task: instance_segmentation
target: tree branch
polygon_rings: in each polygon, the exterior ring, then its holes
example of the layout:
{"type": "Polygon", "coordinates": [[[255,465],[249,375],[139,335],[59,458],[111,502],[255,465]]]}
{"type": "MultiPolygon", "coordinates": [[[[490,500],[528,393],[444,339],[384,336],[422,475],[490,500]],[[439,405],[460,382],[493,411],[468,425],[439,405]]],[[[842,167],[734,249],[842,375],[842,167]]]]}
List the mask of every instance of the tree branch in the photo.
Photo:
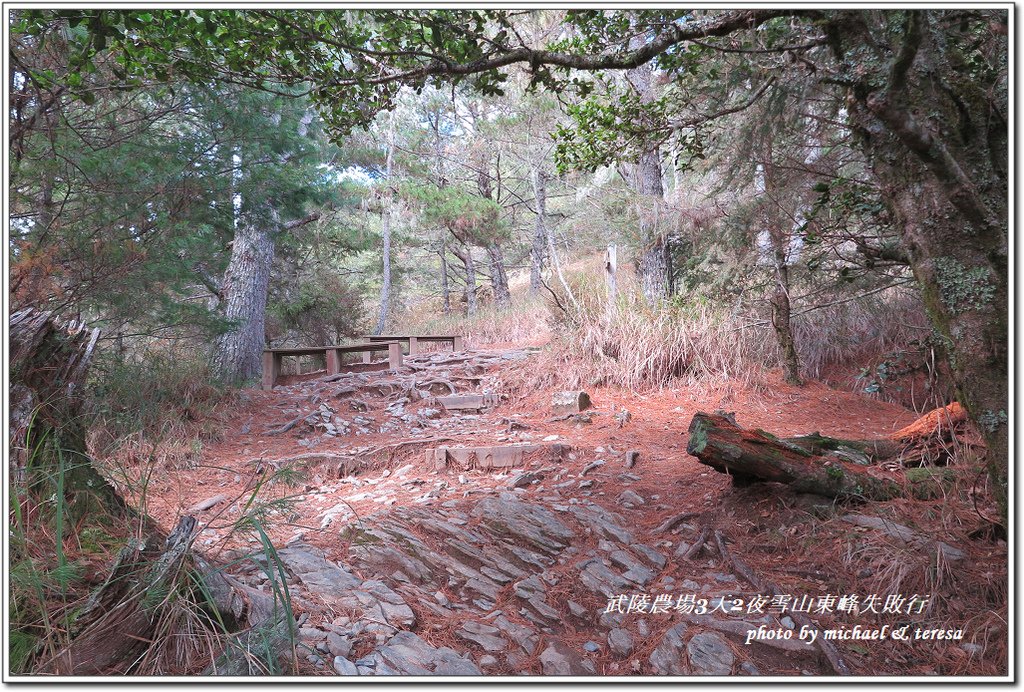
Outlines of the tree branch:
{"type": "Polygon", "coordinates": [[[890,99],[905,90],[907,83],[906,77],[914,61],[923,37],[922,23],[923,11],[908,11],[905,39],[898,55],[892,66],[887,91],[890,99]]]}
{"type": "Polygon", "coordinates": [[[282,229],[286,231],[290,231],[308,224],[321,218],[321,212],[313,212],[302,218],[290,221],[283,224],[282,229]]]}
{"type": "Polygon", "coordinates": [[[760,99],[764,94],[775,82],[775,77],[771,76],[746,102],[727,108],[714,113],[699,115],[684,121],[676,121],[668,124],[668,128],[674,130],[685,129],[732,114],[743,111],[750,107],[760,99]]]}
{"type": "MultiPolygon", "coordinates": [[[[528,63],[534,67],[544,65],[590,71],[632,69],[645,64],[674,46],[688,40],[728,35],[738,30],[754,28],[774,18],[786,16],[816,16],[814,11],[790,9],[760,9],[735,11],[719,15],[707,21],[673,25],[648,43],[634,50],[609,52],[593,55],[584,55],[554,51],[517,48],[500,55],[488,57],[465,63],[455,63],[435,61],[420,68],[383,74],[374,78],[352,77],[334,80],[330,86],[380,85],[399,81],[419,81],[435,75],[461,76],[486,72],[518,63],[528,63]]],[[[362,49],[353,47],[363,54],[367,53],[362,49]]]]}

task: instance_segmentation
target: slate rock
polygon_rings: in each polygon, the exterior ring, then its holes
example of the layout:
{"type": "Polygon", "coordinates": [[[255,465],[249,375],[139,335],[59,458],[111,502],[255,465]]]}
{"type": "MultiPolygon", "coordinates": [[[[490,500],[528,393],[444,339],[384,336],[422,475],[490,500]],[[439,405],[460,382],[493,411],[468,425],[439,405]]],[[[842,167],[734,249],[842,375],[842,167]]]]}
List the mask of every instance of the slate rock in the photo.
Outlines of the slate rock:
{"type": "Polygon", "coordinates": [[[905,526],[880,517],[857,514],[848,514],[843,516],[842,520],[862,527],[880,530],[892,537],[908,545],[919,549],[941,554],[942,559],[948,562],[955,562],[963,560],[966,556],[964,552],[942,541],[932,541],[928,538],[905,526]]]}
{"type": "Polygon", "coordinates": [[[634,647],[632,635],[627,630],[620,628],[614,628],[609,633],[607,638],[610,651],[614,654],[620,657],[628,657],[632,652],[634,647]]]}
{"type": "Polygon", "coordinates": [[[485,651],[492,652],[502,651],[506,649],[508,645],[508,641],[498,635],[500,631],[497,627],[495,627],[472,621],[467,621],[457,633],[462,638],[480,645],[485,651]]]}
{"type": "Polygon", "coordinates": [[[659,570],[665,567],[667,563],[666,557],[656,550],[649,546],[644,544],[634,544],[629,547],[645,561],[650,565],[659,570]]]}
{"type": "Polygon", "coordinates": [[[585,587],[610,599],[618,594],[628,593],[631,589],[631,584],[621,575],[605,566],[600,560],[592,559],[585,562],[580,574],[580,580],[585,587]]]}
{"type": "Polygon", "coordinates": [[[657,646],[650,656],[649,661],[655,675],[686,675],[688,671],[684,661],[683,653],[686,648],[683,641],[683,636],[687,630],[687,624],[680,623],[668,629],[657,646]]]}
{"type": "Polygon", "coordinates": [[[575,533],[558,519],[552,512],[544,507],[526,502],[509,492],[501,492],[498,497],[488,497],[481,501],[473,510],[474,516],[480,516],[484,524],[494,533],[499,536],[503,535],[513,540],[522,540],[543,551],[552,554],[560,552],[575,538],[575,533]]]}
{"type": "Polygon", "coordinates": [[[296,544],[277,551],[278,557],[286,567],[292,573],[311,591],[318,593],[338,593],[359,587],[360,580],[346,570],[327,560],[322,551],[304,544],[296,544]]]}
{"type": "MultiPolygon", "coordinates": [[[[477,675],[482,674],[477,666],[448,647],[434,648],[413,632],[403,631],[396,634],[382,647],[376,651],[372,657],[384,663],[398,674],[411,675],[477,675]]],[[[381,663],[377,663],[375,674],[380,674],[381,663]]]]}
{"type": "Polygon", "coordinates": [[[336,672],[340,675],[359,675],[360,673],[356,665],[343,656],[335,656],[333,663],[333,666],[336,672]]]}
{"type": "Polygon", "coordinates": [[[492,620],[494,626],[500,629],[504,637],[512,641],[526,653],[532,654],[535,650],[538,642],[537,633],[529,627],[511,621],[502,614],[492,620]]]}
{"type": "Polygon", "coordinates": [[[594,675],[596,671],[592,663],[583,659],[581,655],[559,641],[551,641],[540,656],[543,675],[594,675]]]}
{"type": "Polygon", "coordinates": [[[701,632],[691,638],[686,648],[694,674],[724,676],[731,673],[735,657],[728,645],[723,638],[712,632],[701,632]]]}
{"type": "Polygon", "coordinates": [[[588,609],[575,601],[569,600],[567,603],[570,613],[575,617],[582,620],[586,620],[589,613],[588,609]]]}
{"type": "Polygon", "coordinates": [[[655,577],[655,573],[636,559],[628,552],[622,550],[618,550],[611,553],[610,558],[612,563],[626,571],[622,576],[626,579],[642,586],[655,577]]]}
{"type": "Polygon", "coordinates": [[[617,501],[620,504],[635,506],[643,505],[646,501],[640,494],[632,490],[627,489],[618,496],[617,501]]]}
{"type": "Polygon", "coordinates": [[[578,504],[570,507],[570,512],[581,522],[591,527],[599,536],[622,543],[628,544],[633,542],[632,534],[622,526],[623,518],[615,513],[610,512],[595,504],[583,506],[578,504]]]}
{"type": "Polygon", "coordinates": [[[346,658],[351,653],[352,643],[350,639],[334,632],[330,632],[327,636],[327,640],[326,644],[328,650],[333,656],[346,658]]]}

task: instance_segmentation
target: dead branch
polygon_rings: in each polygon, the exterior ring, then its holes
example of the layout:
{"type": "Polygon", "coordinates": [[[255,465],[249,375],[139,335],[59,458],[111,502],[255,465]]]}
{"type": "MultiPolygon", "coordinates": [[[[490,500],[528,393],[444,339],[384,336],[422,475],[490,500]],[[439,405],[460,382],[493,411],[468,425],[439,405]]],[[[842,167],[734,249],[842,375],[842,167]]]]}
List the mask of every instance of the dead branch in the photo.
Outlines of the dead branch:
{"type": "Polygon", "coordinates": [[[687,560],[693,559],[704,546],[711,533],[711,529],[709,526],[705,526],[692,546],[684,553],[682,557],[687,560]]]}
{"type": "Polygon", "coordinates": [[[663,522],[657,527],[654,530],[655,533],[661,533],[669,531],[688,519],[690,519],[700,515],[696,512],[684,512],[671,517],[663,522]]]}
{"type": "MultiPolygon", "coordinates": [[[[730,563],[734,571],[762,593],[782,593],[779,587],[768,581],[760,579],[747,565],[728,551],[721,531],[715,531],[715,540],[723,561],[730,563]]],[[[851,673],[847,665],[839,653],[832,644],[825,639],[820,629],[803,614],[795,611],[789,614],[795,623],[818,631],[817,642],[822,652],[828,660],[836,674],[847,677],[851,673]]]]}

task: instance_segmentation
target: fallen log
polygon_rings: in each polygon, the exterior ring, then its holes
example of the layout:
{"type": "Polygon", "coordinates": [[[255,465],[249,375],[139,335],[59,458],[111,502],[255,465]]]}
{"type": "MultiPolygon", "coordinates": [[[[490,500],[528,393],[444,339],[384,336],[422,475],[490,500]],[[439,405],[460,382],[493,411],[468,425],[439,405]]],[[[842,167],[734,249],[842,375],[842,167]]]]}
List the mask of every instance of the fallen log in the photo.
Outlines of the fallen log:
{"type": "Polygon", "coordinates": [[[909,425],[897,431],[891,435],[891,439],[905,443],[909,443],[935,436],[945,440],[950,439],[960,426],[968,420],[967,411],[957,402],[953,402],[947,406],[930,411],[909,425]]]}
{"type": "Polygon", "coordinates": [[[795,490],[831,497],[887,500],[903,495],[903,489],[893,476],[879,469],[872,469],[871,473],[862,465],[899,449],[898,445],[885,441],[880,443],[839,440],[818,435],[786,439],[779,438],[763,431],[743,429],[726,415],[697,413],[690,424],[687,451],[703,463],[720,472],[731,475],[734,485],[741,486],[756,482],[778,482],[791,485],[795,490]]]}

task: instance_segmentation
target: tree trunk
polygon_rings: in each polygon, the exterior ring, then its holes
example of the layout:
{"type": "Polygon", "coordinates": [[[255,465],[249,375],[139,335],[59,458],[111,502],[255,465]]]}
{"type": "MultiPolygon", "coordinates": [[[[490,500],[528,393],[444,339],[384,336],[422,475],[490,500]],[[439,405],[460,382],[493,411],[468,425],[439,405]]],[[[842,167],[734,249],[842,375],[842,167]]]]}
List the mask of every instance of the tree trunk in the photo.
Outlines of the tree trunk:
{"type": "Polygon", "coordinates": [[[466,274],[465,294],[467,303],[467,316],[474,316],[477,312],[476,279],[475,265],[472,255],[472,248],[468,245],[461,249],[453,246],[452,251],[463,263],[466,274]]]}
{"type": "Polygon", "coordinates": [[[617,303],[617,246],[613,244],[607,247],[605,262],[605,275],[607,292],[606,315],[610,318],[614,310],[617,303]]]}
{"type": "Polygon", "coordinates": [[[443,314],[448,316],[451,312],[450,293],[446,244],[442,238],[441,247],[439,251],[441,288],[443,301],[443,314]]]}
{"type": "Polygon", "coordinates": [[[668,248],[664,237],[657,237],[645,248],[640,255],[637,269],[643,294],[648,304],[655,305],[668,297],[670,293],[670,284],[668,248]]]}
{"type": "MultiPolygon", "coordinates": [[[[104,583],[74,613],[60,649],[38,650],[31,671],[39,675],[113,675],[135,671],[186,674],[187,670],[170,670],[158,660],[173,643],[196,634],[180,628],[180,604],[170,597],[176,593],[199,604],[206,600],[189,578],[182,578],[189,559],[196,521],[192,516],[182,516],[176,529],[167,537],[144,516],[137,516],[93,465],[86,452],[86,434],[83,388],[100,332],[75,321],[59,324],[47,313],[28,308],[10,316],[10,455],[11,503],[19,503],[31,492],[37,505],[49,500],[56,489],[63,488],[64,525],[79,531],[99,528],[105,534],[120,524],[120,536],[132,532],[129,523],[140,522],[145,541],[131,539],[116,558],[104,583]]],[[[220,590],[218,606],[228,601],[249,605],[254,599],[236,595],[229,585],[228,591],[220,590]]],[[[34,559],[12,546],[10,560],[12,566],[34,559]]],[[[52,549],[60,564],[64,537],[58,528],[52,549]]],[[[246,621],[234,621],[226,611],[218,621],[242,626],[246,621]]],[[[49,535],[48,527],[36,526],[42,536],[49,535]]],[[[247,623],[252,625],[252,608],[247,623]]]]}
{"type": "Polygon", "coordinates": [[[530,295],[536,295],[542,287],[542,274],[545,256],[547,232],[545,223],[546,205],[546,179],[539,170],[534,173],[534,186],[536,210],[536,219],[531,251],[530,295]]]}
{"type": "Polygon", "coordinates": [[[801,385],[799,361],[791,325],[791,309],[789,295],[789,287],[788,268],[785,263],[784,250],[781,262],[776,251],[775,288],[771,302],[772,312],[772,323],[781,350],[783,367],[784,381],[792,385],[801,385]]]}
{"type": "MultiPolygon", "coordinates": [[[[639,235],[642,248],[637,264],[642,293],[649,305],[656,305],[670,295],[670,274],[668,248],[665,236],[661,229],[661,217],[664,198],[660,149],[655,147],[642,153],[633,169],[633,187],[641,198],[641,207],[639,211],[639,235]]],[[[639,95],[642,104],[652,103],[656,98],[651,65],[644,66],[627,71],[627,78],[639,95]]]]}
{"type": "Polygon", "coordinates": [[[393,167],[393,160],[395,132],[394,114],[392,110],[389,121],[389,130],[387,148],[384,185],[388,188],[382,200],[382,254],[383,262],[381,296],[378,321],[374,333],[378,335],[382,334],[386,325],[390,306],[392,282],[391,259],[391,231],[392,207],[393,201],[390,189],[393,167]]]}
{"type": "Polygon", "coordinates": [[[390,211],[385,211],[382,218],[382,256],[383,260],[381,293],[378,319],[374,334],[378,335],[382,334],[386,326],[389,310],[392,278],[391,273],[391,218],[390,211]]]}
{"type": "Polygon", "coordinates": [[[566,296],[567,301],[573,305],[575,310],[579,312],[580,306],[563,274],[556,249],[554,230],[546,224],[545,219],[546,210],[544,205],[546,201],[546,182],[547,176],[545,172],[538,168],[534,172],[533,180],[535,195],[539,203],[538,208],[538,223],[542,225],[545,232],[548,256],[566,296]]]}
{"type": "Polygon", "coordinates": [[[687,452],[715,470],[732,476],[734,485],[740,486],[765,481],[789,484],[796,490],[830,497],[886,500],[901,496],[904,490],[894,477],[869,475],[865,468],[848,460],[869,461],[888,457],[899,452],[901,446],[888,440],[873,442],[836,440],[815,434],[804,438],[781,439],[759,430],[755,431],[743,430],[725,415],[697,413],[690,424],[687,452]]]}
{"type": "Polygon", "coordinates": [[[494,292],[495,302],[498,307],[507,308],[511,303],[511,299],[507,276],[504,266],[503,254],[500,245],[494,243],[486,248],[490,260],[491,276],[491,281],[494,292]]]}
{"type": "MultiPolygon", "coordinates": [[[[502,238],[496,218],[494,225],[476,238],[483,245],[488,255],[490,267],[490,275],[496,306],[501,307],[508,307],[511,302],[501,245],[502,238]]],[[[491,163],[489,154],[484,149],[484,154],[478,164],[477,185],[478,192],[483,199],[491,200],[495,198],[492,190],[491,163]]],[[[496,200],[500,205],[501,199],[500,177],[496,200]]],[[[500,154],[497,165],[500,166],[500,154]]]]}
{"type": "Polygon", "coordinates": [[[212,361],[215,370],[224,381],[234,384],[239,384],[259,376],[262,371],[262,354],[265,344],[265,317],[269,280],[274,254],[274,235],[279,225],[277,211],[269,205],[264,204],[242,215],[236,229],[231,255],[222,285],[225,301],[225,318],[233,325],[216,340],[212,361]]]}
{"type": "MultiPolygon", "coordinates": [[[[147,650],[156,643],[157,627],[166,604],[190,551],[197,520],[186,514],[167,538],[161,551],[159,542],[153,537],[144,542],[133,541],[121,551],[105,584],[95,592],[75,623],[76,632],[68,645],[38,667],[37,673],[64,675],[106,675],[127,673],[140,662],[147,650]]],[[[187,636],[179,631],[169,636],[187,636]]]]}
{"type": "MultiPolygon", "coordinates": [[[[961,36],[933,26],[942,12],[908,11],[900,45],[886,85],[861,85],[851,90],[850,119],[887,204],[902,232],[902,240],[935,330],[943,338],[959,399],[981,432],[988,448],[987,463],[993,491],[1006,520],[1008,458],[1008,204],[1006,91],[998,71],[979,72],[971,65],[973,34],[961,36]]],[[[835,30],[837,54],[875,40],[860,15],[845,15],[835,30]]]]}
{"type": "Polygon", "coordinates": [[[764,141],[763,161],[757,166],[755,174],[755,192],[762,197],[765,208],[765,230],[771,254],[771,263],[774,269],[774,289],[770,300],[772,325],[775,332],[781,355],[784,381],[792,385],[801,385],[799,360],[791,324],[791,311],[788,249],[792,233],[784,230],[783,224],[787,223],[787,216],[781,207],[783,197],[780,193],[773,154],[773,141],[770,135],[764,141]]]}

